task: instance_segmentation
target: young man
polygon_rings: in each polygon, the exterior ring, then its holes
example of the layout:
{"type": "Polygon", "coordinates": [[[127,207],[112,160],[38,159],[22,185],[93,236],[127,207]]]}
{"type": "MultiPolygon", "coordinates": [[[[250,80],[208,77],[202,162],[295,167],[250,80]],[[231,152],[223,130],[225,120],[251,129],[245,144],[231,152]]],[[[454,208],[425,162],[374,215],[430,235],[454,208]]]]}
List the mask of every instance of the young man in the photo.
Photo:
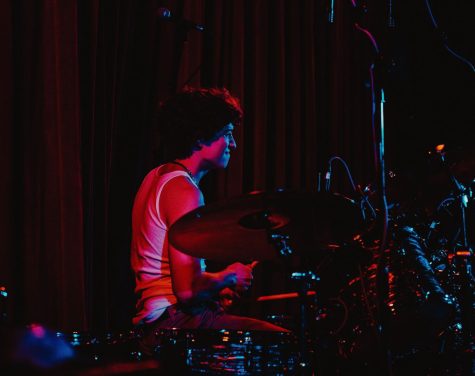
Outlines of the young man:
{"type": "Polygon", "coordinates": [[[234,127],[241,123],[242,113],[239,103],[226,89],[188,89],[163,103],[159,112],[159,125],[168,162],[152,170],[145,178],[136,196],[132,214],[132,246],[131,263],[136,278],[137,312],[132,323],[145,327],[144,344],[149,350],[153,349],[155,328],[199,328],[214,329],[287,331],[282,328],[260,320],[227,314],[219,302],[219,295],[232,293],[237,296],[250,287],[252,279],[252,266],[236,262],[217,273],[206,272],[203,260],[184,253],[170,244],[167,238],[167,232],[171,225],[183,215],[205,204],[199,185],[201,180],[210,170],[227,167],[232,151],[237,147],[233,134],[234,127]]]}

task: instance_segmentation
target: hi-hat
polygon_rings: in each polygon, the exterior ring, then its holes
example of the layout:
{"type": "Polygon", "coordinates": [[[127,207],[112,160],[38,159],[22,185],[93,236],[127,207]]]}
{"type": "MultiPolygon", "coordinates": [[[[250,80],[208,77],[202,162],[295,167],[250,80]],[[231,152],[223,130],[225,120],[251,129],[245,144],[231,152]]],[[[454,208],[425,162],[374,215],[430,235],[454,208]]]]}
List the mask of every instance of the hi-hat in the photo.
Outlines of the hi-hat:
{"type": "Polygon", "coordinates": [[[193,256],[221,262],[260,260],[266,260],[278,257],[279,251],[271,240],[271,234],[278,234],[289,237],[287,244],[295,253],[315,253],[334,248],[353,237],[363,227],[360,211],[355,202],[341,195],[329,193],[262,192],[243,196],[223,202],[200,207],[182,217],[171,226],[168,234],[169,240],[174,247],[185,253],[193,256]]]}

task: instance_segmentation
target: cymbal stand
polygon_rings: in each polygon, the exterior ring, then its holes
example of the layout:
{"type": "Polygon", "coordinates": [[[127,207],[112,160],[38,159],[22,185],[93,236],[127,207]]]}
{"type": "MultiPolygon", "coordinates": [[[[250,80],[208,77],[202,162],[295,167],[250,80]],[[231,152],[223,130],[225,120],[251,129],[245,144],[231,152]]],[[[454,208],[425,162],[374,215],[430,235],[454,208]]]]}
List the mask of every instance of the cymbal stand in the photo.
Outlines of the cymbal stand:
{"type": "MultiPolygon", "coordinates": [[[[291,279],[299,283],[298,289],[299,309],[299,330],[298,335],[300,359],[299,360],[299,365],[300,375],[312,375],[312,365],[310,361],[309,350],[307,344],[307,332],[308,328],[307,321],[307,294],[313,286],[314,283],[320,279],[312,272],[309,271],[305,272],[292,272],[291,279]]],[[[276,250],[279,256],[286,257],[291,255],[295,252],[288,243],[290,236],[283,234],[274,232],[268,228],[268,232],[269,240],[276,250]]]]}
{"type": "MultiPolygon", "coordinates": [[[[378,329],[381,345],[383,368],[382,373],[392,376],[392,358],[389,337],[389,312],[385,303],[388,295],[389,287],[388,262],[386,254],[389,226],[388,206],[386,194],[385,145],[385,118],[384,114],[385,98],[384,84],[386,80],[387,67],[388,63],[381,50],[375,38],[370,31],[362,26],[363,16],[366,12],[363,6],[352,0],[351,3],[353,7],[355,16],[354,28],[363,35],[371,43],[373,55],[369,67],[369,78],[371,93],[371,127],[373,142],[373,153],[378,195],[381,215],[377,220],[381,233],[379,244],[376,282],[378,313],[378,329]]],[[[394,27],[392,19],[390,27],[394,27]]]]}
{"type": "MultiPolygon", "coordinates": [[[[179,22],[176,22],[175,37],[175,47],[173,57],[173,70],[170,83],[170,92],[174,93],[183,89],[188,84],[201,68],[201,64],[193,71],[182,85],[178,86],[179,74],[182,63],[182,58],[184,49],[188,40],[188,33],[192,30],[200,32],[205,32],[205,26],[198,24],[183,19],[179,22]]],[[[173,19],[170,14],[163,14],[160,18],[164,20],[172,21],[173,19]]],[[[167,10],[163,8],[162,9],[167,10]]]]}
{"type": "Polygon", "coordinates": [[[300,317],[299,318],[299,330],[298,337],[299,341],[300,359],[299,366],[301,371],[301,375],[312,375],[313,365],[311,361],[307,340],[308,324],[308,310],[307,303],[308,291],[312,289],[314,285],[319,279],[312,271],[308,271],[306,272],[296,272],[292,273],[291,279],[298,282],[299,310],[300,317]]]}

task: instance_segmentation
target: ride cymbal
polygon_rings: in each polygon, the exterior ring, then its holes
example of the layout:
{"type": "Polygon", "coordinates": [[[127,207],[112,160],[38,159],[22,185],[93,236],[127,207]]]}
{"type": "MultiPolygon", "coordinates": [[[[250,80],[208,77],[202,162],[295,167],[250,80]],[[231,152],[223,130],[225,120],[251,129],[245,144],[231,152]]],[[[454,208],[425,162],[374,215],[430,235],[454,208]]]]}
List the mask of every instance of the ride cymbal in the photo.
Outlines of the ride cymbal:
{"type": "Polygon", "coordinates": [[[182,217],[171,226],[168,235],[172,245],[186,254],[219,262],[266,260],[278,257],[282,242],[273,240],[271,235],[281,235],[284,242],[293,252],[306,254],[326,250],[350,239],[361,229],[362,222],[359,208],[352,200],[334,193],[261,192],[256,194],[250,194],[223,202],[204,206],[196,209],[182,217]]]}

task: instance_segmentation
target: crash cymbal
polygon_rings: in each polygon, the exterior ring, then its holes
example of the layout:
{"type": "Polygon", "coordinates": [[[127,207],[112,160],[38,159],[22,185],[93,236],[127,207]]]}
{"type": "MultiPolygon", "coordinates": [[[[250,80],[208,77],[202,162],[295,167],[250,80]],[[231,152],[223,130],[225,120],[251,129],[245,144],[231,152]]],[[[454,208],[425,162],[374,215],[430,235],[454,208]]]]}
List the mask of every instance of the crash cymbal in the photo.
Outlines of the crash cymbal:
{"type": "Polygon", "coordinates": [[[307,253],[318,252],[324,249],[334,249],[337,244],[346,241],[362,228],[361,218],[358,206],[351,200],[338,194],[328,193],[261,192],[256,194],[250,194],[223,202],[200,207],[182,217],[171,226],[168,235],[172,245],[186,254],[219,262],[266,260],[278,257],[279,250],[270,239],[270,233],[289,237],[287,243],[294,253],[307,253]]]}

